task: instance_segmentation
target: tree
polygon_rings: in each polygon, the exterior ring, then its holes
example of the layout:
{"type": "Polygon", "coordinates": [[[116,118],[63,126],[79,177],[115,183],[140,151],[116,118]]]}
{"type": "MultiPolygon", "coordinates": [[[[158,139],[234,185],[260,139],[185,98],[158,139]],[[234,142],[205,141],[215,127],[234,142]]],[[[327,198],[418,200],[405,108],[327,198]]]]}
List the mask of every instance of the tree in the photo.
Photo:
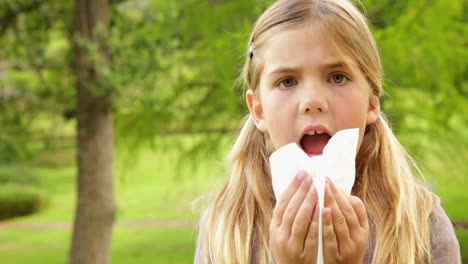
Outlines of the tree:
{"type": "Polygon", "coordinates": [[[115,206],[113,186],[113,137],[112,114],[112,97],[109,90],[104,89],[102,72],[108,65],[108,54],[106,48],[106,42],[109,26],[109,4],[107,0],[76,0],[74,12],[75,16],[75,30],[77,34],[74,45],[75,49],[76,90],[77,141],[78,178],[77,187],[77,203],[69,263],[110,263],[110,249],[115,210],[115,206]],[[95,51],[90,47],[96,47],[95,51]]]}

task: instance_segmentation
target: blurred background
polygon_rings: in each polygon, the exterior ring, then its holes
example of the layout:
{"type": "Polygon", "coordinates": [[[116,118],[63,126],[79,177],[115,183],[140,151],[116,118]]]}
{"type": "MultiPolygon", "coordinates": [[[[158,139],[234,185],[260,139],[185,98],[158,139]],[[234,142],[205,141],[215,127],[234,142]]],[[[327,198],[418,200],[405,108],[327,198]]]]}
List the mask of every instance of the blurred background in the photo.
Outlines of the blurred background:
{"type": "MultiPolygon", "coordinates": [[[[99,155],[114,154],[103,166],[114,170],[101,173],[98,168],[91,179],[108,178],[112,184],[95,183],[95,187],[111,191],[107,201],[115,201],[115,217],[110,253],[111,263],[189,263],[193,261],[198,219],[205,203],[193,203],[219,187],[226,179],[224,159],[234,140],[243,116],[247,113],[242,86],[235,83],[247,50],[248,37],[254,22],[271,1],[259,0],[110,0],[89,9],[83,8],[85,1],[0,0],[0,258],[2,263],[35,263],[43,258],[48,263],[63,263],[69,260],[77,198],[77,181],[87,175],[89,163],[78,163],[77,157],[101,160],[99,155]],[[105,127],[113,132],[98,136],[91,141],[84,135],[77,144],[78,128],[92,128],[88,120],[93,120],[94,128],[105,127]],[[95,118],[86,109],[102,106],[106,119],[95,118]],[[89,21],[94,34],[89,35],[76,21],[89,21]],[[77,100],[82,90],[87,90],[87,100],[77,100]],[[105,21],[101,26],[92,27],[95,19],[105,21]],[[89,116],[78,124],[79,116],[89,116]],[[89,148],[79,146],[85,142],[89,148]]],[[[468,167],[468,86],[466,62],[468,58],[466,3],[461,0],[446,1],[438,0],[365,0],[358,7],[367,14],[383,60],[385,96],[381,102],[399,139],[420,166],[430,189],[440,196],[444,208],[455,225],[464,261],[468,262],[468,198],[466,182],[468,167]]]]}

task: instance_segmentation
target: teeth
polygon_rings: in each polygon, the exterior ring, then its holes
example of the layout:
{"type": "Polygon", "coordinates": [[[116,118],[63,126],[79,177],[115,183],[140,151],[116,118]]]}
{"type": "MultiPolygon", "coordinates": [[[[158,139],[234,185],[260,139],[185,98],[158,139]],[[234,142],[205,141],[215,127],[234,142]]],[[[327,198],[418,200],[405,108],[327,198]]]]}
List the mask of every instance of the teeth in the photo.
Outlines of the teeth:
{"type": "Polygon", "coordinates": [[[325,133],[322,131],[310,131],[306,134],[311,135],[315,135],[315,134],[319,135],[325,133]]]}

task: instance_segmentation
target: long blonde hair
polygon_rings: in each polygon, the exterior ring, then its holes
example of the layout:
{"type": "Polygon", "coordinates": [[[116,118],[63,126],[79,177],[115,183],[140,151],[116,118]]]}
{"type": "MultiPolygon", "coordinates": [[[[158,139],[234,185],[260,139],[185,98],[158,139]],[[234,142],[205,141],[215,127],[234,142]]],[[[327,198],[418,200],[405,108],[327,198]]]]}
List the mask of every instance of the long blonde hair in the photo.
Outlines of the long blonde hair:
{"type": "MultiPolygon", "coordinates": [[[[379,119],[366,127],[362,143],[356,158],[356,182],[352,193],[363,200],[376,235],[375,249],[373,259],[374,263],[426,263],[430,261],[430,233],[428,219],[433,207],[433,195],[415,180],[413,173],[419,170],[400,144],[389,127],[382,113],[379,119]]],[[[213,200],[204,223],[204,254],[206,262],[219,263],[271,263],[272,259],[269,250],[269,227],[275,202],[272,188],[269,162],[268,158],[273,150],[268,135],[260,132],[255,126],[248,116],[228,158],[231,172],[229,180],[213,200]]],[[[342,52],[354,60],[368,81],[370,101],[377,101],[382,94],[382,73],[380,60],[377,48],[364,16],[347,0],[279,0],[267,9],[257,21],[250,37],[249,48],[253,48],[254,56],[246,59],[242,76],[246,85],[256,93],[262,68],[261,56],[257,56],[274,33],[311,23],[317,24],[331,36],[336,47],[342,52]]]]}

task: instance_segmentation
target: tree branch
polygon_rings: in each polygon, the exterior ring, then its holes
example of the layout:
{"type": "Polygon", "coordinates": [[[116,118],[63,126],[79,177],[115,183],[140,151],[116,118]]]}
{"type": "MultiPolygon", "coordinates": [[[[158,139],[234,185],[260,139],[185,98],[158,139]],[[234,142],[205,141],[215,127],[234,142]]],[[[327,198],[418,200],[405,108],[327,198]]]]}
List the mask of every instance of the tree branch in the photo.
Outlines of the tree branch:
{"type": "Polygon", "coordinates": [[[42,70],[43,66],[36,62],[35,57],[32,52],[32,49],[28,41],[25,41],[22,37],[20,32],[15,23],[13,27],[15,37],[18,43],[24,43],[24,46],[26,54],[26,58],[30,65],[36,73],[38,77],[40,82],[44,87],[50,91],[53,91],[52,86],[48,84],[44,77],[42,73],[42,70]]]}
{"type": "MultiPolygon", "coordinates": [[[[20,14],[36,10],[37,9],[44,3],[48,1],[45,0],[34,0],[28,4],[22,5],[18,3],[17,4],[15,9],[9,9],[5,11],[4,10],[4,15],[0,17],[0,36],[4,34],[4,33],[8,28],[10,26],[17,21],[16,20],[16,19],[20,14]]],[[[4,7],[0,7],[1,9],[6,8],[4,7]]],[[[7,4],[2,4],[5,5],[7,4]]]]}

